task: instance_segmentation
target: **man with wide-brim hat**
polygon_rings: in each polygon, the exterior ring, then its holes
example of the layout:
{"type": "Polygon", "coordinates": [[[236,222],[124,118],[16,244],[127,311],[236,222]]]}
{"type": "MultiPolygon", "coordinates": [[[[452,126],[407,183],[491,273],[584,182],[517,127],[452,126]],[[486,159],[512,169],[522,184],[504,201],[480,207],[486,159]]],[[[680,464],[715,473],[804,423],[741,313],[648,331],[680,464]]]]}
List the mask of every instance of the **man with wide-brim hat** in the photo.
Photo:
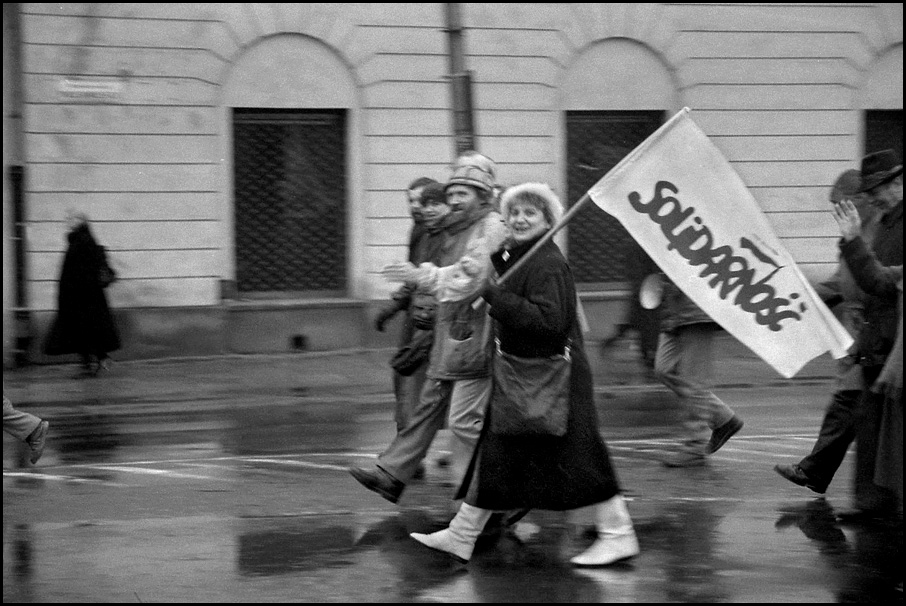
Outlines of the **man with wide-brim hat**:
{"type": "MultiPolygon", "coordinates": [[[[885,266],[903,265],[903,167],[895,152],[889,149],[865,155],[860,166],[861,191],[867,193],[881,214],[871,248],[878,261],[885,266]]],[[[895,497],[888,491],[873,483],[881,419],[883,399],[869,391],[865,391],[857,421],[856,437],[855,509],[838,515],[841,521],[887,517],[895,508],[895,497]]],[[[857,338],[856,349],[866,387],[873,385],[880,374],[895,340],[898,320],[897,301],[867,294],[864,303],[865,323],[857,338]]],[[[841,243],[841,250],[852,244],[841,243]]]]}
{"type": "MultiPolygon", "coordinates": [[[[854,343],[850,355],[838,360],[836,385],[822,421],[819,434],[811,452],[796,463],[781,463],[774,466],[776,472],[789,481],[821,494],[826,492],[842,464],[855,437],[856,420],[862,404],[863,372],[857,358],[857,350],[854,343]]],[[[860,288],[844,260],[840,258],[837,269],[831,277],[815,286],[815,291],[826,305],[832,308],[848,332],[857,339],[865,321],[864,308],[865,293],[860,288]]],[[[846,200],[852,202],[860,216],[862,240],[870,247],[873,243],[880,212],[871,202],[871,196],[861,191],[861,171],[853,167],[842,172],[833,184],[829,197],[830,203],[835,206],[846,200]]]]}
{"type": "Polygon", "coordinates": [[[902,163],[897,158],[893,150],[888,149],[869,154],[864,157],[861,164],[861,184],[860,191],[870,193],[873,189],[890,182],[898,176],[902,175],[903,169],[902,163]]]}

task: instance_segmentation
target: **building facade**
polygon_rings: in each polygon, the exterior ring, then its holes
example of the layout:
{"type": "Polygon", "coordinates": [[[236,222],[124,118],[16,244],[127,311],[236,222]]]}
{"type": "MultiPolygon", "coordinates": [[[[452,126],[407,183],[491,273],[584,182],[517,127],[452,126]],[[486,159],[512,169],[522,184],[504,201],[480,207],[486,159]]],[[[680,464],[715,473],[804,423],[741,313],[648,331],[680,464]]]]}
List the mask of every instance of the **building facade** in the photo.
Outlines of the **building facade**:
{"type": "MultiPolygon", "coordinates": [[[[123,333],[122,357],[357,348],[391,343],[370,329],[370,309],[393,288],[378,275],[384,264],[405,258],[410,221],[403,189],[419,175],[446,180],[455,151],[448,25],[444,3],[226,4],[4,3],[4,360],[43,361],[39,347],[55,309],[57,279],[65,247],[65,214],[69,208],[85,211],[121,278],[107,291],[123,333]]],[[[902,157],[903,4],[466,4],[461,4],[465,65],[471,74],[476,148],[496,160],[501,184],[546,180],[571,203],[660,124],[684,106],[732,163],[799,264],[815,280],[830,274],[836,262],[836,226],[828,211],[828,189],[840,171],[857,166],[865,152],[893,146],[902,157]]],[[[627,296],[627,263],[634,254],[619,226],[598,209],[585,209],[560,238],[579,279],[594,335],[608,334],[627,296]]]]}

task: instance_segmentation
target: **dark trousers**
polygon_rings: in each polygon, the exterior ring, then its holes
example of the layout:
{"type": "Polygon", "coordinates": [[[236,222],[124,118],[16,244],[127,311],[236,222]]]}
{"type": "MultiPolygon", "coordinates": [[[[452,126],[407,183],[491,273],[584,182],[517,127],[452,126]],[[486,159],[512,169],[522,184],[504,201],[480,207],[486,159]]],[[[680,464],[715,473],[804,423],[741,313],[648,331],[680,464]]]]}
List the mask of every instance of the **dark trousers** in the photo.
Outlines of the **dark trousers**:
{"type": "MultiPolygon", "coordinates": [[[[857,417],[856,436],[855,508],[863,510],[877,512],[882,514],[894,511],[897,506],[897,500],[892,490],[874,484],[875,468],[881,425],[884,396],[866,389],[861,400],[857,417]]],[[[863,367],[864,384],[870,387],[875,383],[882,370],[881,366],[863,367]]]]}
{"type": "Polygon", "coordinates": [[[799,466],[816,486],[826,490],[843,461],[849,447],[856,437],[858,421],[861,411],[862,392],[858,390],[844,390],[834,393],[824,416],[817,440],[811,453],[799,462],[799,466]]]}

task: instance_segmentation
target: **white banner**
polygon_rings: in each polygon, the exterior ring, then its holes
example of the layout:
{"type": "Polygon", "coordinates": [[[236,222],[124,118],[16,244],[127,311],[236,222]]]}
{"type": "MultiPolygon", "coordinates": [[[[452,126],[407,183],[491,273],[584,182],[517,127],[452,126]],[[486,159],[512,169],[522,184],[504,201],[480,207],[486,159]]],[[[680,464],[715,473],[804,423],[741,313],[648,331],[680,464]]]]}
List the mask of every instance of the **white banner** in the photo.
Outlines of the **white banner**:
{"type": "Polygon", "coordinates": [[[793,377],[807,362],[829,350],[834,358],[844,357],[853,339],[814,292],[776,235],[745,184],[684,108],[628,155],[588,191],[590,198],[601,208],[616,218],[677,286],[719,324],[785,377],[793,377]]]}

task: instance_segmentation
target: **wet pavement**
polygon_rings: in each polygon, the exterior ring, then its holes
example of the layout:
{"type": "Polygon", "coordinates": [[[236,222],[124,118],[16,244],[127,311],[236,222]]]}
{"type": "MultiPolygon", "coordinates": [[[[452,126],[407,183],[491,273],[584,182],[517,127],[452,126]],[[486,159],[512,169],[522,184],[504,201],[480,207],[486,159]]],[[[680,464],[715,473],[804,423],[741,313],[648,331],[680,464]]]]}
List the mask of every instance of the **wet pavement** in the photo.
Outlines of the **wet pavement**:
{"type": "Polygon", "coordinates": [[[3,602],[200,602],[784,602],[879,601],[902,603],[902,526],[847,527],[838,525],[833,513],[850,505],[853,467],[850,453],[824,499],[785,481],[772,471],[773,464],[799,460],[812,446],[832,385],[833,362],[819,358],[789,382],[729,342],[721,353],[717,392],[745,421],[747,425],[701,468],[668,469],[656,462],[679,412],[671,395],[648,379],[625,344],[603,357],[591,350],[600,422],[629,501],[643,553],[628,563],[601,569],[573,569],[567,561],[593,540],[586,535],[591,512],[532,512],[510,532],[482,539],[467,567],[426,549],[407,536],[443,528],[452,515],[447,470],[436,462],[447,450],[441,434],[430,451],[427,478],[408,487],[397,507],[357,485],[345,467],[370,462],[394,435],[387,351],[122,362],[101,378],[76,380],[72,365],[33,367],[4,372],[4,392],[20,408],[51,420],[47,451],[36,466],[27,464],[23,447],[4,434],[3,531],[3,602]]]}

